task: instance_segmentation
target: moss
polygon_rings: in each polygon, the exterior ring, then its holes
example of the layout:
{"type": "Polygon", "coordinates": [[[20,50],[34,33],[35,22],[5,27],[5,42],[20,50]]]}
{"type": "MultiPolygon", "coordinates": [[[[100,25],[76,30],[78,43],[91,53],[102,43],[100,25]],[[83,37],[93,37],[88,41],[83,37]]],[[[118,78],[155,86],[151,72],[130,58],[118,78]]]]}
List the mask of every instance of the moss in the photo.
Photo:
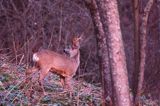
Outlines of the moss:
{"type": "Polygon", "coordinates": [[[0,91],[4,91],[4,87],[0,86],[0,91]]]}
{"type": "Polygon", "coordinates": [[[4,82],[8,82],[8,81],[12,80],[12,76],[11,76],[8,74],[4,73],[0,75],[1,79],[0,77],[0,81],[4,82]]]}

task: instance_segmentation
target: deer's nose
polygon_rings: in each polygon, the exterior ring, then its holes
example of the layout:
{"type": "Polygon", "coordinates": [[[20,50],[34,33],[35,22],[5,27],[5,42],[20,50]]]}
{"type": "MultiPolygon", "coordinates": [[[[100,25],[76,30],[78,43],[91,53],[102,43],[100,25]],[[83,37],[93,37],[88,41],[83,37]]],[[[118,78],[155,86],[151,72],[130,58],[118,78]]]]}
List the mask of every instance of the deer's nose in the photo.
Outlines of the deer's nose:
{"type": "Polygon", "coordinates": [[[66,50],[64,48],[63,52],[66,53],[66,50]]]}
{"type": "Polygon", "coordinates": [[[66,49],[64,49],[63,52],[69,54],[69,51],[66,49]]]}

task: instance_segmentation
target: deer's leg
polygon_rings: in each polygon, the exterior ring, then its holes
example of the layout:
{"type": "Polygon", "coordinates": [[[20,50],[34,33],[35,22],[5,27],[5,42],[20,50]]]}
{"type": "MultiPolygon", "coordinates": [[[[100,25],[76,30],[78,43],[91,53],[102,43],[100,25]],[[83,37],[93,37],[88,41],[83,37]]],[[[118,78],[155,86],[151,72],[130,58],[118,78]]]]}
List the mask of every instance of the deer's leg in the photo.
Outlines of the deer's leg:
{"type": "Polygon", "coordinates": [[[65,77],[61,76],[60,77],[61,86],[64,88],[65,82],[65,77]]]}
{"type": "Polygon", "coordinates": [[[69,90],[70,91],[72,91],[73,90],[72,83],[71,81],[73,81],[71,79],[73,78],[71,77],[65,77],[65,88],[69,90]]]}
{"type": "Polygon", "coordinates": [[[72,81],[72,77],[66,77],[65,80],[65,88],[68,90],[70,98],[72,98],[72,94],[73,90],[72,82],[70,81],[72,81]]]}
{"type": "Polygon", "coordinates": [[[26,78],[25,83],[27,83],[31,81],[31,76],[34,72],[38,71],[38,67],[37,69],[34,65],[34,67],[30,68],[25,71],[25,74],[26,78]]]}
{"type": "Polygon", "coordinates": [[[43,81],[45,77],[45,75],[46,77],[49,71],[49,69],[45,68],[43,68],[43,70],[42,68],[40,72],[39,83],[43,91],[43,94],[46,95],[46,93],[44,87],[43,81]]]}

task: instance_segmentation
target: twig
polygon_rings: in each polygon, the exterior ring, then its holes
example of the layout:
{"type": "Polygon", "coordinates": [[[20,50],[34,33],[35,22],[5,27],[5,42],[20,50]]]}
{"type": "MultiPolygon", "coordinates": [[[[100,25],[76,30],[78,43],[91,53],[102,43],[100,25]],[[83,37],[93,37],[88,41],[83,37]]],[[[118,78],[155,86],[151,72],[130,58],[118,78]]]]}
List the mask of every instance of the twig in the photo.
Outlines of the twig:
{"type": "Polygon", "coordinates": [[[62,16],[63,12],[62,3],[61,1],[61,6],[60,10],[61,8],[60,15],[60,22],[59,31],[59,35],[58,44],[59,42],[57,49],[58,50],[61,42],[62,32],[62,16]]]}
{"type": "Polygon", "coordinates": [[[24,54],[23,54],[20,60],[19,65],[21,64],[23,59],[24,59],[24,54]]]}

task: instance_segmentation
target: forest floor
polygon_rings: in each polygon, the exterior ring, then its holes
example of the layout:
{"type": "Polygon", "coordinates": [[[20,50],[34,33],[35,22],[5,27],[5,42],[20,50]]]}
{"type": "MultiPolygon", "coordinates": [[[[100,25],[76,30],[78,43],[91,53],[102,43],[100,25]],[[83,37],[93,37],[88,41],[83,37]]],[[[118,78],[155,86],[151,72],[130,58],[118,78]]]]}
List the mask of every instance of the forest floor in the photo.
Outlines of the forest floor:
{"type": "MultiPolygon", "coordinates": [[[[29,83],[25,83],[26,75],[25,77],[25,72],[27,65],[20,62],[18,63],[14,63],[8,60],[5,55],[1,55],[0,58],[0,106],[31,106],[35,105],[40,106],[100,106],[102,102],[102,89],[99,84],[91,84],[79,79],[77,82],[77,80],[73,80],[72,85],[73,83],[73,92],[72,96],[65,90],[62,87],[60,83],[60,77],[56,75],[51,73],[50,72],[48,76],[47,75],[44,81],[44,87],[47,94],[48,95],[44,95],[41,88],[38,83],[38,75],[40,74],[36,73],[32,74],[32,79],[29,83]]],[[[143,106],[158,106],[158,101],[154,101],[150,98],[145,98],[147,97],[143,95],[141,99],[142,99],[142,102],[143,106]]]]}

